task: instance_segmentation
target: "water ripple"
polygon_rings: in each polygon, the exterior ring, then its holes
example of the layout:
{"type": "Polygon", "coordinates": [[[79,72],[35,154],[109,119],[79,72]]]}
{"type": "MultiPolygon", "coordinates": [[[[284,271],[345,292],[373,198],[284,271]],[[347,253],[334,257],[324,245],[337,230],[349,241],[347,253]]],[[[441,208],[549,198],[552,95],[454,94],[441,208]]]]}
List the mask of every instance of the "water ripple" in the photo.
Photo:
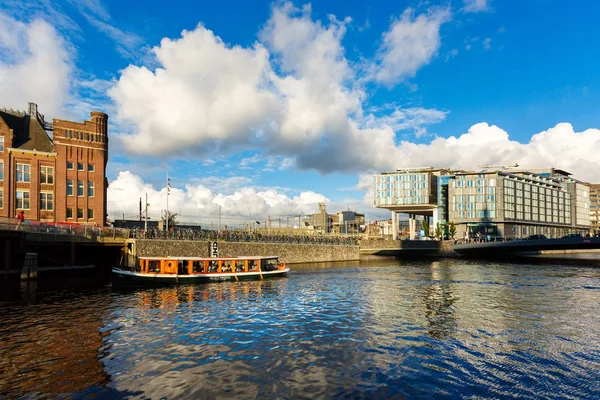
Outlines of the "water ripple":
{"type": "Polygon", "coordinates": [[[22,295],[20,300],[3,303],[4,312],[0,320],[0,397],[54,398],[59,395],[89,398],[208,398],[225,397],[248,398],[517,398],[595,398],[600,389],[597,373],[600,368],[600,315],[598,311],[600,270],[570,266],[548,266],[493,264],[447,260],[431,262],[380,261],[347,266],[296,266],[286,279],[251,282],[240,282],[131,291],[112,291],[107,287],[77,292],[62,290],[22,295]]]}

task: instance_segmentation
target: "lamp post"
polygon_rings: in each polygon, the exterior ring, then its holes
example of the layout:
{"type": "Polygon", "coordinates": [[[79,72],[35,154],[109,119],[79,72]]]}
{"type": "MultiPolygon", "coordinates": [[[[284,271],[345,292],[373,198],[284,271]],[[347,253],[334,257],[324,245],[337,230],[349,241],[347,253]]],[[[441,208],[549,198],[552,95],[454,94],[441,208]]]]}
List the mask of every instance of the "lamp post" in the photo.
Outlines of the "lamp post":
{"type": "Polygon", "coordinates": [[[170,215],[169,214],[169,210],[168,203],[171,185],[170,183],[170,179],[168,176],[168,172],[167,174],[167,190],[166,209],[166,227],[167,233],[169,230],[169,219],[170,215]]]}

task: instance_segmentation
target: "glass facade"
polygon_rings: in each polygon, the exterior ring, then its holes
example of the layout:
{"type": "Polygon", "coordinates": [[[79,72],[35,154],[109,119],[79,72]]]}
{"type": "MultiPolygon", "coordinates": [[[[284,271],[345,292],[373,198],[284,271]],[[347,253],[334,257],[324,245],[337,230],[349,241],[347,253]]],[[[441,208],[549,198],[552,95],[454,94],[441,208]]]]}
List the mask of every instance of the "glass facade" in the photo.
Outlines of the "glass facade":
{"type": "Polygon", "coordinates": [[[397,205],[423,205],[430,204],[435,205],[437,202],[437,188],[434,195],[431,188],[436,187],[435,182],[437,177],[427,173],[399,173],[382,174],[374,176],[374,203],[375,207],[397,205]]]}
{"type": "Polygon", "coordinates": [[[458,237],[480,234],[490,236],[518,236],[541,233],[554,237],[573,232],[579,232],[592,222],[599,219],[598,188],[592,193],[588,186],[571,178],[562,170],[557,178],[553,173],[537,173],[501,170],[476,172],[441,170],[427,171],[398,171],[374,176],[374,206],[408,214],[415,213],[425,216],[433,214],[434,221],[444,225],[451,221],[457,226],[458,237]],[[591,198],[593,193],[595,202],[592,210],[591,198]],[[414,205],[427,206],[419,208],[414,205]]]}

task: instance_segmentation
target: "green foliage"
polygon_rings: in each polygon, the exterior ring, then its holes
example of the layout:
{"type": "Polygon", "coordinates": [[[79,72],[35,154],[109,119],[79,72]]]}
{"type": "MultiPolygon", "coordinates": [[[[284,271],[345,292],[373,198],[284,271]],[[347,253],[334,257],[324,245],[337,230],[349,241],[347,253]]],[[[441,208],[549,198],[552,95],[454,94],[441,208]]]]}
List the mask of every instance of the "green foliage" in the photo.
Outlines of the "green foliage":
{"type": "Polygon", "coordinates": [[[165,211],[165,214],[163,218],[166,220],[168,219],[168,224],[169,228],[174,227],[176,226],[178,222],[176,217],[177,217],[178,214],[177,213],[173,213],[169,211],[165,211]]]}
{"type": "Polygon", "coordinates": [[[448,225],[448,231],[451,239],[454,239],[456,234],[456,227],[454,222],[450,222],[448,225]]]}
{"type": "Polygon", "coordinates": [[[435,229],[435,237],[439,240],[441,240],[444,234],[444,227],[442,224],[438,222],[435,229]]]}

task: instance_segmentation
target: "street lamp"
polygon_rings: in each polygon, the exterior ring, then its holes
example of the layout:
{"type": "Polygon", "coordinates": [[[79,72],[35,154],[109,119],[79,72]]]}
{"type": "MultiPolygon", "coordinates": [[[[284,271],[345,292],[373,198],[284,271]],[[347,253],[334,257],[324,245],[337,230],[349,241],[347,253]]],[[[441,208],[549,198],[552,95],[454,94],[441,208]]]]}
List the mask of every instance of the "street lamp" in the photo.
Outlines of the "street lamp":
{"type": "Polygon", "coordinates": [[[167,233],[169,230],[169,212],[168,203],[171,185],[170,183],[170,179],[167,173],[167,190],[166,209],[166,227],[167,233]]]}

